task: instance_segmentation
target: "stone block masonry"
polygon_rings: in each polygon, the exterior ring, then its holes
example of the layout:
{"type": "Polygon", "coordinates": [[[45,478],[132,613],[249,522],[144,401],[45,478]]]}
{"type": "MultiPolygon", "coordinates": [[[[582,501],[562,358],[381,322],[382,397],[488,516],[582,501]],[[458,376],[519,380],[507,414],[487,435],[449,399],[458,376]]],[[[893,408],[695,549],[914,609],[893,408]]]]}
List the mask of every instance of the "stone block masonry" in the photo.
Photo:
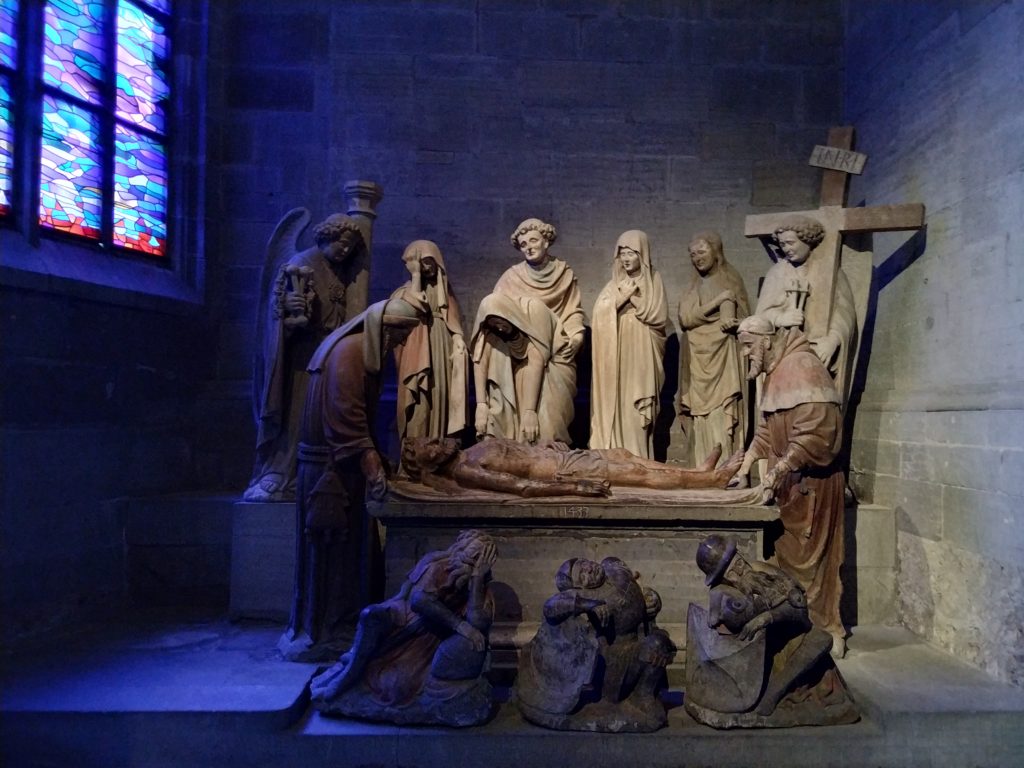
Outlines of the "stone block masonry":
{"type": "MultiPolygon", "coordinates": [[[[896,510],[899,618],[912,630],[1005,681],[1024,685],[1024,568],[1024,527],[1020,512],[1024,498],[1024,338],[1024,268],[1019,260],[1024,203],[1019,134],[1024,115],[1024,103],[1006,95],[1021,92],[1024,51],[1020,44],[1024,10],[1020,3],[961,3],[945,4],[851,4],[847,19],[846,122],[857,125],[862,140],[857,148],[870,156],[864,175],[855,180],[850,199],[883,203],[913,196],[929,205],[927,244],[920,257],[898,266],[876,261],[876,272],[883,277],[864,393],[853,438],[852,481],[859,494],[896,510]]],[[[896,250],[895,237],[875,237],[876,260],[896,250]]]]}

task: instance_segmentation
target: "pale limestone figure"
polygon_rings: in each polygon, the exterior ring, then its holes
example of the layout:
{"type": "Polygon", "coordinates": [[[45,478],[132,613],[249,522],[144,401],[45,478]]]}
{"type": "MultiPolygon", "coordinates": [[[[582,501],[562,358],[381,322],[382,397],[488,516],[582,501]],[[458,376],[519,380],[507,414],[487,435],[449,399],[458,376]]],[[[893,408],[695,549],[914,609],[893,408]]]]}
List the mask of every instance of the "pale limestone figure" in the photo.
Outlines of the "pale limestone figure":
{"type": "Polygon", "coordinates": [[[312,704],[326,715],[357,717],[403,724],[467,726],[485,722],[492,709],[491,685],[484,676],[486,670],[488,635],[494,613],[494,602],[487,584],[498,553],[491,537],[479,530],[462,531],[448,550],[429,553],[412,569],[396,595],[384,602],[368,606],[361,613],[353,644],[334,666],[311,680],[312,704]]]}
{"type": "Polygon", "coordinates": [[[541,300],[558,319],[569,344],[570,358],[574,359],[584,341],[584,325],[586,319],[582,309],[579,289],[572,269],[564,262],[550,254],[549,249],[558,236],[555,227],[534,217],[520,223],[511,236],[511,244],[523,254],[524,261],[508,269],[495,284],[494,293],[515,297],[529,297],[541,300]]]}
{"type": "Polygon", "coordinates": [[[456,440],[417,438],[404,441],[402,455],[402,469],[412,480],[453,495],[468,489],[479,489],[512,494],[527,498],[573,495],[601,497],[609,495],[614,487],[629,487],[662,490],[679,490],[703,488],[725,488],[739,466],[743,456],[739,452],[717,468],[718,452],[713,453],[700,467],[691,469],[639,457],[623,449],[570,449],[563,443],[548,441],[533,445],[502,438],[486,439],[462,451],[456,440]]]}
{"type": "Polygon", "coordinates": [[[532,443],[541,438],[569,442],[569,425],[573,419],[576,373],[573,358],[574,350],[559,318],[540,299],[495,293],[484,298],[478,308],[476,330],[471,346],[475,377],[476,399],[475,429],[478,437],[502,437],[532,443]]]}
{"type": "Polygon", "coordinates": [[[288,501],[295,499],[295,476],[299,426],[309,377],[305,366],[324,337],[367,308],[370,253],[375,206],[381,197],[381,188],[372,182],[356,181],[345,184],[349,215],[332,214],[314,228],[315,247],[296,252],[298,238],[309,224],[311,214],[304,208],[293,209],[280,220],[267,245],[257,326],[257,346],[253,382],[253,406],[257,429],[256,453],[252,477],[242,499],[253,502],[288,501]]]}
{"type": "Polygon", "coordinates": [[[535,637],[523,648],[516,685],[516,699],[525,719],[552,729],[604,732],[651,732],[667,724],[667,716],[658,694],[665,684],[665,669],[677,651],[666,633],[653,624],[662,602],[654,590],[640,588],[639,575],[618,558],[610,557],[600,562],[575,557],[562,564],[555,577],[557,593],[546,601],[543,610],[544,619],[535,637]]]}
{"type": "Polygon", "coordinates": [[[845,653],[845,630],[839,613],[842,588],[840,572],[844,559],[844,504],[845,472],[841,461],[842,431],[841,400],[832,378],[799,328],[776,329],[770,320],[754,314],[740,324],[738,338],[745,358],[749,359],[749,378],[765,374],[759,406],[760,412],[754,436],[745,454],[739,476],[746,476],[755,460],[767,459],[767,472],[760,478],[767,502],[775,500],[784,532],[774,545],[777,562],[805,590],[811,622],[834,637],[833,653],[841,658],[845,653]]]}
{"type": "Polygon", "coordinates": [[[664,382],[664,356],[666,343],[667,301],[661,277],[652,266],[647,235],[643,231],[629,230],[619,237],[613,259],[613,277],[600,294],[594,306],[592,339],[593,377],[591,396],[590,448],[624,448],[640,457],[651,458],[653,427],[658,414],[660,393],[664,382]]]}
{"type": "Polygon", "coordinates": [[[368,523],[364,507],[364,494],[378,499],[387,493],[387,474],[374,438],[373,414],[380,394],[382,363],[394,345],[401,342],[423,318],[424,306],[415,307],[400,298],[376,303],[327,337],[309,360],[310,379],[305,398],[299,442],[296,511],[296,570],[290,623],[278,645],[285,658],[295,661],[321,661],[334,659],[349,638],[361,607],[369,601],[376,562],[376,528],[368,523]]]}
{"type": "Polygon", "coordinates": [[[708,610],[691,602],[688,612],[685,710],[698,721],[717,728],[754,727],[789,727],[805,725],[835,725],[855,722],[860,718],[843,680],[829,654],[833,641],[828,633],[811,625],[805,592],[795,579],[778,567],[762,562],[749,563],[737,552],[735,540],[712,534],[698,546],[697,563],[711,589],[708,610]]]}
{"type": "Polygon", "coordinates": [[[850,283],[842,268],[836,272],[831,296],[828,287],[832,282],[833,263],[816,251],[825,239],[825,230],[818,220],[805,216],[791,216],[775,229],[775,239],[784,257],[768,270],[758,300],[756,313],[772,321],[778,328],[797,328],[803,331],[816,355],[828,369],[845,406],[847,400],[858,336],[857,315],[850,283]]]}
{"type": "Polygon", "coordinates": [[[744,447],[746,439],[746,396],[749,389],[742,360],[736,340],[736,330],[740,321],[749,314],[749,303],[743,281],[736,269],[726,261],[721,238],[715,231],[697,233],[690,241],[689,254],[697,274],[680,299],[679,320],[683,335],[682,368],[680,374],[680,417],[689,418],[693,437],[693,456],[704,457],[717,445],[721,445],[726,456],[744,447]]]}
{"type": "Polygon", "coordinates": [[[460,433],[466,425],[467,350],[464,342],[460,308],[450,284],[443,256],[435,242],[419,239],[407,245],[402,258],[412,278],[394,293],[391,298],[416,297],[430,308],[424,322],[415,328],[404,343],[394,348],[398,380],[398,401],[397,422],[399,437],[441,437],[460,433]]]}

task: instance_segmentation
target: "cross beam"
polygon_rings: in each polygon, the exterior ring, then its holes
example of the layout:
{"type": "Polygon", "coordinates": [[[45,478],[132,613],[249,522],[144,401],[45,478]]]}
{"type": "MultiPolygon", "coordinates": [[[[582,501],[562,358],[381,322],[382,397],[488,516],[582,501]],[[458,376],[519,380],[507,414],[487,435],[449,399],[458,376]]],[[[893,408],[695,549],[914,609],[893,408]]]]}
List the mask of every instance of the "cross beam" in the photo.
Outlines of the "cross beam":
{"type": "MultiPolygon", "coordinates": [[[[754,214],[746,216],[745,236],[768,240],[787,218],[794,216],[805,216],[818,220],[825,229],[825,239],[814,251],[822,263],[819,288],[828,296],[828,301],[815,304],[815,316],[807,318],[807,327],[828,327],[834,302],[835,281],[839,268],[843,234],[849,233],[917,230],[924,226],[925,206],[919,203],[846,208],[849,175],[845,170],[823,170],[820,207],[814,210],[780,213],[754,214]]],[[[846,150],[852,150],[854,128],[846,126],[830,129],[828,146],[846,150]]]]}

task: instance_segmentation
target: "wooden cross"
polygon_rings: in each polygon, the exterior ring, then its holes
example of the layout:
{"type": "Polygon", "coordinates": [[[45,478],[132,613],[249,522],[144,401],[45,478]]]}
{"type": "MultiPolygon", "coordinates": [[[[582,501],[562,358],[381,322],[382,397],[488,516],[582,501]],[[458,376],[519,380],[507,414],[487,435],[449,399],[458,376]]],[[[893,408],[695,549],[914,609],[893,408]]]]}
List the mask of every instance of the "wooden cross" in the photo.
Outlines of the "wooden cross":
{"type": "Polygon", "coordinates": [[[841,162],[830,162],[829,153],[818,148],[811,161],[815,165],[831,165],[822,175],[820,206],[817,210],[783,213],[754,214],[746,216],[745,237],[760,237],[766,243],[786,218],[796,215],[811,217],[819,221],[825,229],[825,240],[816,248],[822,269],[819,286],[828,297],[828,302],[815,302],[805,322],[805,328],[828,329],[832,311],[837,273],[839,269],[843,234],[850,233],[917,230],[924,226],[925,207],[922,203],[846,208],[850,171],[845,169],[859,164],[845,162],[852,153],[854,130],[852,126],[830,128],[827,147],[839,150],[832,159],[841,162]],[[824,161],[816,163],[816,157],[824,161]]]}

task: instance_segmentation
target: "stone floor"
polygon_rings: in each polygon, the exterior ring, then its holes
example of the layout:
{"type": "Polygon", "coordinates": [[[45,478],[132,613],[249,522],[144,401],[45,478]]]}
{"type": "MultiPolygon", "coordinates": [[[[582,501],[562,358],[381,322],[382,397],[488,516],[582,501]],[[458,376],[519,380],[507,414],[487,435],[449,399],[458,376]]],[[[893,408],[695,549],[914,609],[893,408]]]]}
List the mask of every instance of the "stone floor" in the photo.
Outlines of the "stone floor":
{"type": "Polygon", "coordinates": [[[897,628],[865,627],[856,630],[841,669],[866,716],[852,726],[765,731],[719,732],[693,722],[682,709],[680,691],[669,691],[670,725],[655,735],[605,735],[551,732],[524,723],[513,707],[502,703],[492,721],[481,727],[462,730],[408,728],[326,719],[309,709],[306,684],[315,667],[281,662],[273,649],[281,627],[268,624],[231,624],[219,618],[165,616],[140,617],[128,626],[97,628],[29,656],[4,658],[0,730],[0,764],[7,766],[129,766],[336,766],[489,766],[635,766],[1024,766],[1024,690],[1002,685],[897,628]]]}

